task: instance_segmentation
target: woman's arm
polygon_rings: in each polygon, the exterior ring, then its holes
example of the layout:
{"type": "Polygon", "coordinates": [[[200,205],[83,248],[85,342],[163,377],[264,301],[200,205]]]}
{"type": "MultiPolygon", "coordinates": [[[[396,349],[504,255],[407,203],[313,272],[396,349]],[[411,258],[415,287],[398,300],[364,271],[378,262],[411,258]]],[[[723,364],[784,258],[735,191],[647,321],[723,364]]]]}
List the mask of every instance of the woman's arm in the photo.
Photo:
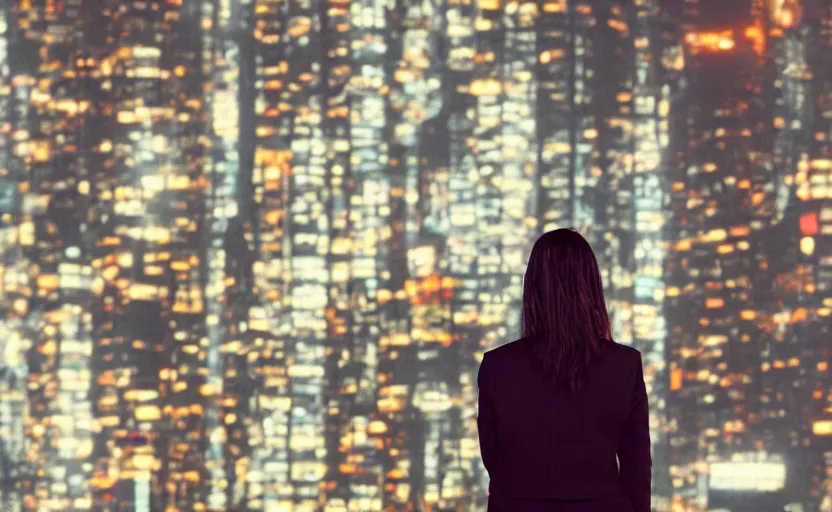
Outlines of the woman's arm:
{"type": "Polygon", "coordinates": [[[636,512],[650,512],[651,498],[651,482],[652,462],[650,446],[648,402],[644,379],[641,356],[639,353],[634,385],[634,392],[631,404],[630,413],[619,445],[618,456],[620,463],[619,473],[622,485],[636,512]]]}
{"type": "Polygon", "coordinates": [[[489,388],[488,353],[485,353],[478,372],[477,382],[478,388],[478,406],[477,421],[481,456],[485,467],[492,478],[498,463],[499,455],[499,447],[497,443],[496,424],[496,414],[489,388]]]}

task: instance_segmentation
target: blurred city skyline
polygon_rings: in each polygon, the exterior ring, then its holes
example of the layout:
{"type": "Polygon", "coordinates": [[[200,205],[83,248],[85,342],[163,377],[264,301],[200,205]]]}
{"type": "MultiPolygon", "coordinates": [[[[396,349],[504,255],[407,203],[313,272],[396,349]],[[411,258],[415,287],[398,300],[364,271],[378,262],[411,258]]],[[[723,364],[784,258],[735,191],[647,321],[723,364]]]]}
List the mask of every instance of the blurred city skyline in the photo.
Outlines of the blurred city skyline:
{"type": "Polygon", "coordinates": [[[658,511],[815,512],[832,510],[832,342],[832,0],[10,0],[0,3],[0,507],[1,511],[462,511],[485,510],[488,478],[480,460],[476,428],[476,375],[483,352],[519,337],[522,282],[526,259],[537,235],[570,226],[587,237],[599,260],[615,339],[642,351],[651,410],[654,474],[653,508],[658,511]]]}

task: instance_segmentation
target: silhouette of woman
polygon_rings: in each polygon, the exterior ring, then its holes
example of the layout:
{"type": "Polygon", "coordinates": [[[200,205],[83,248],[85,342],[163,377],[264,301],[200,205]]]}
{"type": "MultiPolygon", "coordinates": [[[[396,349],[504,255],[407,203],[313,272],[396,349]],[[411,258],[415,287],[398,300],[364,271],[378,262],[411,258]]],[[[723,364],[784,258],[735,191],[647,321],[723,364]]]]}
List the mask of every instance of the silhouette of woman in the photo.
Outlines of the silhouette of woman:
{"type": "Polygon", "coordinates": [[[482,459],[490,477],[488,512],[650,512],[652,463],[648,422],[648,406],[641,355],[636,349],[613,342],[597,261],[587,241],[576,230],[560,229],[543,234],[533,246],[524,280],[522,316],[522,338],[485,353],[478,374],[478,428],[482,459]]]}

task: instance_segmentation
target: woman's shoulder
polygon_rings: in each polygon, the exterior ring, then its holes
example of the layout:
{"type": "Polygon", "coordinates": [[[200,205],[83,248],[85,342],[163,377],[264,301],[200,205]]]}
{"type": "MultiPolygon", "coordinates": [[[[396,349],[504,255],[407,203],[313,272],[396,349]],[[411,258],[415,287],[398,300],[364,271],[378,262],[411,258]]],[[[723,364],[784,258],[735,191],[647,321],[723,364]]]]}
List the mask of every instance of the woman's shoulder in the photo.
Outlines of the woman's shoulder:
{"type": "MultiPolygon", "coordinates": [[[[493,362],[502,361],[519,357],[525,358],[534,342],[534,337],[523,337],[503,344],[489,350],[484,353],[483,359],[487,358],[493,362]]],[[[641,352],[634,347],[630,345],[620,343],[613,340],[603,339],[604,349],[602,353],[607,357],[628,362],[637,363],[641,361],[641,352]]]]}
{"type": "Polygon", "coordinates": [[[528,337],[524,337],[503,344],[486,351],[484,357],[487,356],[492,359],[498,359],[512,356],[512,355],[522,351],[531,343],[532,339],[528,337]]]}
{"type": "Polygon", "coordinates": [[[611,340],[605,340],[609,347],[615,352],[626,358],[640,358],[641,356],[640,351],[631,345],[624,344],[611,340]]]}
{"type": "Polygon", "coordinates": [[[610,340],[605,340],[605,348],[601,360],[613,365],[629,369],[641,365],[641,355],[640,351],[631,345],[625,344],[610,340]]]}

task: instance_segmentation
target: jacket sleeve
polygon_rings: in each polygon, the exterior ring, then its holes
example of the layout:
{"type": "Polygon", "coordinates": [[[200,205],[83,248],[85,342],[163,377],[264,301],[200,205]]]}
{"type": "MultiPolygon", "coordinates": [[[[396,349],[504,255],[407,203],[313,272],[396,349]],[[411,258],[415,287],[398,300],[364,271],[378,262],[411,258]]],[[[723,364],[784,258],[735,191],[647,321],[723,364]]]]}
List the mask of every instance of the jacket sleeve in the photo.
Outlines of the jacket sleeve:
{"type": "Polygon", "coordinates": [[[649,428],[648,401],[644,379],[641,355],[639,353],[629,417],[625,425],[622,437],[619,444],[618,455],[620,465],[619,472],[623,489],[629,498],[636,512],[650,512],[651,498],[651,482],[652,464],[649,428]]]}
{"type": "Polygon", "coordinates": [[[478,400],[477,421],[480,450],[484,466],[492,479],[499,462],[499,448],[496,429],[496,414],[489,386],[489,358],[486,352],[479,369],[477,378],[478,394],[478,400]]]}

